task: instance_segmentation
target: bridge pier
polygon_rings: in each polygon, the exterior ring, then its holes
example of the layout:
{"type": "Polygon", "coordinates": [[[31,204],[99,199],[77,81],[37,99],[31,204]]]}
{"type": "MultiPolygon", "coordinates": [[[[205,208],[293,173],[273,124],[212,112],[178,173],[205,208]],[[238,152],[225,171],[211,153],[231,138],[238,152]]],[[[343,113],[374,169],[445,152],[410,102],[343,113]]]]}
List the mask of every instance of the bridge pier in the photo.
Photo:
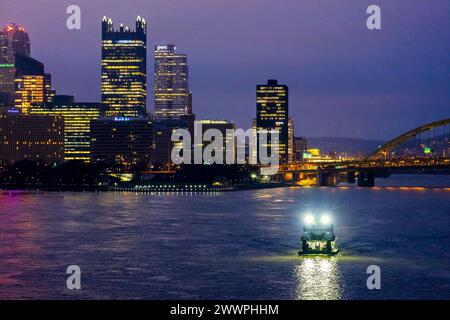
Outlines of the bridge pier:
{"type": "Polygon", "coordinates": [[[327,173],[323,172],[320,170],[318,170],[317,177],[317,185],[320,186],[336,186],[337,184],[337,175],[334,173],[327,173]]]}
{"type": "Polygon", "coordinates": [[[276,178],[275,180],[280,183],[285,183],[285,179],[284,174],[276,174],[276,178]]]}
{"type": "Polygon", "coordinates": [[[374,171],[361,171],[359,172],[358,173],[358,187],[374,187],[375,185],[375,175],[374,171]]]}
{"type": "Polygon", "coordinates": [[[356,181],[356,175],[354,171],[351,171],[347,172],[347,183],[352,184],[354,184],[356,181]]]}

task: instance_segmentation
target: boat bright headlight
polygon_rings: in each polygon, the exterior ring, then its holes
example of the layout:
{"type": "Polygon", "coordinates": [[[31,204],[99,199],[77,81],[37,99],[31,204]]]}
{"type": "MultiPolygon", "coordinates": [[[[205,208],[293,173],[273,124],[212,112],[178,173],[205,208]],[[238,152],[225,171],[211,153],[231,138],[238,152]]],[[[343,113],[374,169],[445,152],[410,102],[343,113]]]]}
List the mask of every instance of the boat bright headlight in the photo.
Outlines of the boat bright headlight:
{"type": "Polygon", "coordinates": [[[331,223],[332,221],[330,216],[326,214],[325,214],[321,216],[320,220],[321,224],[326,225],[332,224],[331,223]]]}
{"type": "Polygon", "coordinates": [[[310,225],[314,224],[315,222],[315,217],[311,214],[307,214],[306,216],[305,214],[304,220],[305,224],[310,225]]]}

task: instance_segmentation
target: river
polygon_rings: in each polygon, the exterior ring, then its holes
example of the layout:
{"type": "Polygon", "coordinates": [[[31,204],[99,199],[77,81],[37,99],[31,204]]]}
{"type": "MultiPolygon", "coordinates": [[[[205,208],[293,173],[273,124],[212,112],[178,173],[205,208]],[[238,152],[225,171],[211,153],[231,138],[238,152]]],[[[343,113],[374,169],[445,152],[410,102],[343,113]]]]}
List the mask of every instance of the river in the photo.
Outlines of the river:
{"type": "Polygon", "coordinates": [[[199,193],[161,194],[0,191],[0,298],[5,299],[293,299],[450,299],[450,182],[449,177],[403,177],[377,181],[378,188],[339,187],[333,188],[286,188],[217,193],[199,193]],[[333,218],[341,254],[335,257],[306,258],[297,256],[303,216],[306,212],[329,213],[333,218]],[[70,264],[81,267],[81,290],[67,290],[66,285],[66,269],[70,264]],[[375,264],[381,269],[381,290],[367,290],[367,268],[375,264]]]}

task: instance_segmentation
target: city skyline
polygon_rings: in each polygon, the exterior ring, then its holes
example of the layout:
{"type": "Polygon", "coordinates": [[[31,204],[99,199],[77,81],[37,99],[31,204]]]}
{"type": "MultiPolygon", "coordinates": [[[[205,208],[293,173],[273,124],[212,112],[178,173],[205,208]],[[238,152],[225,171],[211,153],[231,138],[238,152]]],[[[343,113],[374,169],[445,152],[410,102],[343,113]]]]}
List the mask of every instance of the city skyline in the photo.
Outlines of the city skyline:
{"type": "Polygon", "coordinates": [[[0,1],[0,238],[0,300],[157,301],[146,310],[156,319],[284,318],[289,314],[303,313],[304,300],[336,300],[375,301],[450,300],[449,255],[445,245],[450,229],[450,15],[450,0],[252,0],[77,0],[15,0],[10,3],[0,1]]]}
{"type": "MultiPolygon", "coordinates": [[[[32,56],[45,64],[48,72],[52,74],[54,86],[59,94],[71,94],[75,91],[78,101],[100,101],[100,34],[99,21],[104,14],[127,24],[139,14],[147,19],[149,25],[148,48],[157,43],[174,43],[190,56],[191,89],[194,93],[194,109],[200,118],[231,119],[244,128],[251,127],[255,103],[254,85],[274,77],[289,86],[291,95],[290,112],[296,122],[296,135],[309,136],[342,136],[386,140],[422,123],[446,117],[450,96],[448,90],[448,59],[445,59],[449,45],[445,40],[449,32],[445,1],[439,1],[438,5],[430,7],[418,2],[411,8],[404,8],[400,1],[388,2],[382,1],[384,28],[378,33],[365,29],[365,3],[338,4],[333,1],[326,6],[286,1],[279,8],[262,0],[260,7],[273,9],[273,24],[265,25],[257,18],[249,18],[247,22],[237,19],[250,12],[250,4],[237,5],[232,13],[223,3],[205,4],[212,16],[222,15],[219,22],[207,17],[198,17],[197,10],[201,2],[193,1],[184,6],[188,13],[181,21],[187,23],[186,19],[201,19],[195,24],[188,24],[181,30],[176,16],[168,23],[162,18],[175,6],[184,4],[177,1],[165,7],[157,1],[151,5],[141,1],[133,1],[133,12],[126,11],[123,3],[112,1],[106,8],[101,1],[92,4],[81,0],[79,4],[83,14],[81,31],[70,31],[65,28],[65,2],[57,3],[47,8],[55,19],[48,21],[34,15],[36,4],[24,6],[19,1],[0,11],[0,23],[15,22],[25,26],[32,43],[32,56]],[[56,41],[44,41],[50,29],[54,30],[54,37],[66,40],[63,47],[56,41]],[[256,30],[269,36],[285,30],[279,38],[258,36],[256,30]],[[399,123],[396,114],[408,112],[408,118],[399,123]],[[414,27],[414,32],[405,32],[411,23],[424,25],[414,27]],[[200,28],[205,21],[209,22],[207,32],[200,28]],[[299,19],[308,12],[315,18],[299,19]],[[288,41],[289,35],[296,33],[295,41],[288,41]],[[223,22],[230,26],[223,32],[223,22]],[[351,65],[352,77],[347,76],[351,65]],[[237,38],[238,28],[243,36],[237,38]],[[292,33],[288,32],[288,26],[293,27],[292,33]],[[279,55],[277,60],[267,58],[279,55]],[[290,19],[280,19],[287,14],[290,19]],[[300,27],[309,32],[299,32],[300,27]],[[398,29],[392,28],[392,20],[398,29]],[[261,55],[253,55],[258,49],[261,55]],[[80,45],[84,50],[75,50],[80,45]],[[67,52],[77,52],[76,56],[67,52]],[[396,35],[401,31],[402,37],[396,35]]],[[[152,53],[148,52],[148,74],[152,74],[152,53]]],[[[154,109],[150,98],[146,108],[153,113],[154,109]]],[[[149,77],[149,98],[154,81],[149,77]]]]}

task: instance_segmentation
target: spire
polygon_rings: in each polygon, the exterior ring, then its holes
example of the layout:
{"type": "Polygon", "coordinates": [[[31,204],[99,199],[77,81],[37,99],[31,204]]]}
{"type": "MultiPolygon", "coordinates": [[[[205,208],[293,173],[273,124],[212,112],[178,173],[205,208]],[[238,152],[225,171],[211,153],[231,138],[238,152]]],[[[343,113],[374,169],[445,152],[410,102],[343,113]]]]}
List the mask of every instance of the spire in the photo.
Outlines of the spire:
{"type": "Polygon", "coordinates": [[[147,28],[146,24],[145,19],[140,16],[138,16],[136,22],[136,32],[142,35],[145,35],[147,30],[146,30],[147,28]]]}
{"type": "Polygon", "coordinates": [[[102,21],[102,34],[104,34],[112,31],[112,20],[107,18],[106,16],[103,16],[102,21]]]}

